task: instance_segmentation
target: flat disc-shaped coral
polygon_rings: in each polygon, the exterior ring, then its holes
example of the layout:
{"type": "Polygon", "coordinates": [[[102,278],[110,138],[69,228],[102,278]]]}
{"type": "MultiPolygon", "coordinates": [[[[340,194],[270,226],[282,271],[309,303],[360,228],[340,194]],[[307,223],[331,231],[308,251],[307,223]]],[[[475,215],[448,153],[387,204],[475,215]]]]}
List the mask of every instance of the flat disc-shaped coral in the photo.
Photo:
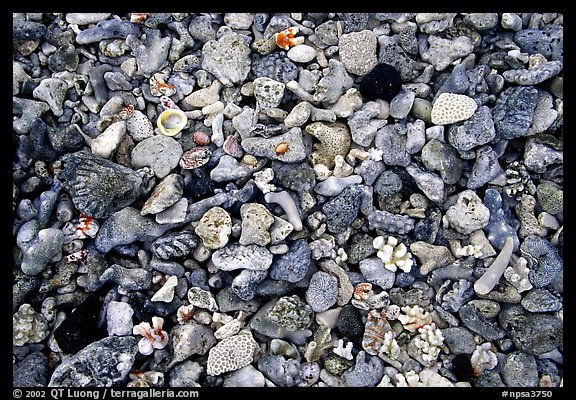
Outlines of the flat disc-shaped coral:
{"type": "Polygon", "coordinates": [[[337,278],[325,272],[318,271],[311,277],[308,289],[305,294],[306,300],[311,307],[313,311],[318,312],[326,311],[336,303],[338,295],[338,282],[337,278]]]}
{"type": "Polygon", "coordinates": [[[392,66],[386,63],[382,63],[377,65],[364,76],[360,84],[359,90],[363,97],[368,100],[383,99],[389,101],[400,91],[402,83],[401,77],[398,71],[392,66]]]}

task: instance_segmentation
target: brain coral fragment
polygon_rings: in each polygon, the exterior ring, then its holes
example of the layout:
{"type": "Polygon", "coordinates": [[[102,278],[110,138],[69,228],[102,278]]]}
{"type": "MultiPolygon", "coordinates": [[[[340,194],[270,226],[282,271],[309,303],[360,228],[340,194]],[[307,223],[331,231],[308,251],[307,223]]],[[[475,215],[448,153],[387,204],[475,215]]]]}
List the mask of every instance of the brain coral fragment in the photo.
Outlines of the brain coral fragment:
{"type": "Polygon", "coordinates": [[[253,360],[254,352],[258,345],[249,332],[229,337],[224,339],[214,347],[210,349],[207,364],[207,374],[212,376],[219,375],[225,372],[234,371],[250,364],[253,360]]]}
{"type": "Polygon", "coordinates": [[[435,100],[431,113],[431,119],[433,124],[438,125],[442,125],[451,124],[469,119],[473,115],[477,108],[477,103],[471,98],[465,95],[450,93],[443,93],[435,100]]]}

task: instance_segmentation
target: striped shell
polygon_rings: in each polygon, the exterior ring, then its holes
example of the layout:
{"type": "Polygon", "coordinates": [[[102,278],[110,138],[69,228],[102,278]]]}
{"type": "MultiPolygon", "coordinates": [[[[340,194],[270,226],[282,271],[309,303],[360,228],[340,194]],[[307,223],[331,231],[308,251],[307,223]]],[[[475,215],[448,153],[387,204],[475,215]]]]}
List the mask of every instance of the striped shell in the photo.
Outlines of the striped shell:
{"type": "Polygon", "coordinates": [[[380,311],[373,310],[368,313],[367,321],[365,327],[364,335],[362,341],[362,348],[369,354],[374,355],[378,355],[379,352],[384,343],[385,333],[391,329],[390,324],[389,324],[384,311],[380,311]]]}
{"type": "Polygon", "coordinates": [[[209,148],[201,147],[196,147],[188,150],[182,154],[179,164],[183,169],[192,169],[200,167],[206,164],[210,159],[212,152],[209,148]]]}

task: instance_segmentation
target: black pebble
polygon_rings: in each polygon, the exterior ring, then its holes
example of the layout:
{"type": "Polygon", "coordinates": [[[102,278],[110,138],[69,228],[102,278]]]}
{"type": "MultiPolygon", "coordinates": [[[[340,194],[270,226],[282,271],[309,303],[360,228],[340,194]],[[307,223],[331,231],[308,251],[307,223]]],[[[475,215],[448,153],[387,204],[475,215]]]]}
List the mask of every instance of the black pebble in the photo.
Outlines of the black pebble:
{"type": "Polygon", "coordinates": [[[363,336],[364,332],[364,326],[361,314],[357,308],[350,304],[344,306],[340,313],[338,317],[337,323],[337,327],[341,335],[350,339],[357,339],[363,336]]]}
{"type": "Polygon", "coordinates": [[[369,72],[365,75],[360,84],[359,91],[366,100],[374,100],[379,98],[389,101],[400,91],[402,82],[400,75],[396,69],[388,64],[382,63],[377,65],[369,72]]]}
{"type": "Polygon", "coordinates": [[[463,354],[459,354],[454,357],[452,361],[453,371],[459,381],[466,381],[468,382],[476,378],[476,376],[470,360],[469,356],[463,354]]]}
{"type": "Polygon", "coordinates": [[[98,326],[100,312],[102,305],[97,292],[88,297],[85,301],[76,307],[60,325],[54,330],[54,336],[60,348],[64,353],[74,354],[81,350],[89,344],[98,340],[106,336],[106,335],[98,326]]]}

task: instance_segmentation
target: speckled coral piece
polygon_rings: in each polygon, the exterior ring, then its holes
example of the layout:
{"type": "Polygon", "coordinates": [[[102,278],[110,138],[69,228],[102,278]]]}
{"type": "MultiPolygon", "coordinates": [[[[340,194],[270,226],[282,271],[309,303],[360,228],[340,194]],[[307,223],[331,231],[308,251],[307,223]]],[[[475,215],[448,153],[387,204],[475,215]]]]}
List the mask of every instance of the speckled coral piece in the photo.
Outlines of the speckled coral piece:
{"type": "Polygon", "coordinates": [[[431,113],[431,119],[433,124],[438,125],[442,125],[451,124],[469,119],[473,115],[477,108],[477,103],[471,98],[465,95],[450,93],[442,93],[436,100],[433,105],[431,113]]]}
{"type": "Polygon", "coordinates": [[[210,349],[207,364],[207,374],[214,376],[219,375],[225,372],[234,371],[248,365],[252,362],[255,349],[258,346],[251,334],[242,334],[242,333],[224,339],[214,347],[210,349]]]}
{"type": "Polygon", "coordinates": [[[314,145],[315,150],[312,154],[312,159],[315,164],[323,164],[330,168],[334,166],[334,160],[337,155],[347,156],[349,150],[351,141],[351,137],[349,129],[345,124],[338,122],[315,122],[306,126],[305,131],[319,140],[321,142],[314,145]]]}

